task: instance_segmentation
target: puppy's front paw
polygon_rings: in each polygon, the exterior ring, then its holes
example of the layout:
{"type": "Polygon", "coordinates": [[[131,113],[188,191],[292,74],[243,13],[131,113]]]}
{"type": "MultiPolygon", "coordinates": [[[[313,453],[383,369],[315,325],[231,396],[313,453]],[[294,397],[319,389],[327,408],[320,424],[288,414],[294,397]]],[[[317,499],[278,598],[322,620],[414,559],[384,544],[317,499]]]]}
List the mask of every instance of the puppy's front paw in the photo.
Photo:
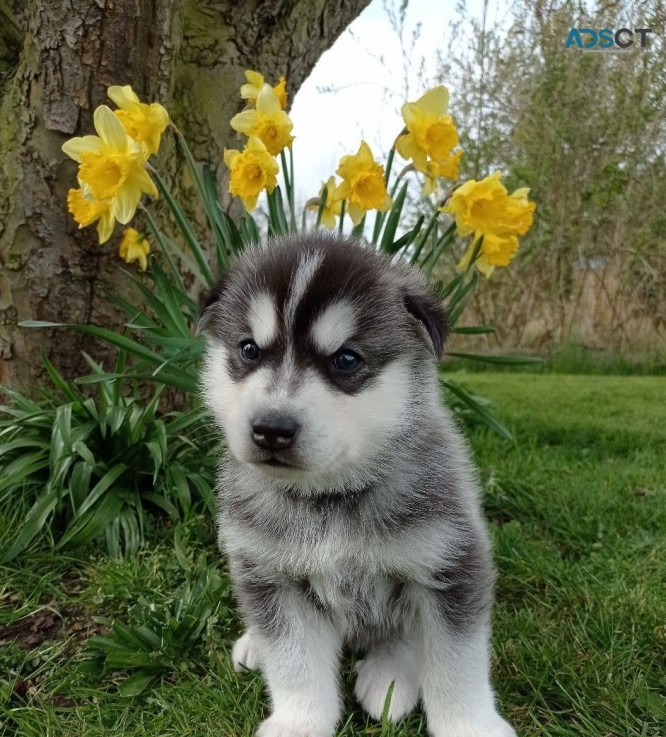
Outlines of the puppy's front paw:
{"type": "Polygon", "coordinates": [[[247,630],[235,643],[232,650],[232,660],[234,669],[238,674],[246,669],[256,670],[260,668],[261,663],[259,649],[259,644],[256,639],[251,630],[247,630]]]}
{"type": "Polygon", "coordinates": [[[255,737],[332,737],[332,731],[322,731],[313,727],[296,726],[289,720],[272,716],[261,723],[255,737]]]}
{"type": "Polygon", "coordinates": [[[473,720],[453,720],[449,723],[431,726],[430,730],[433,737],[517,737],[515,732],[511,726],[498,715],[496,713],[492,718],[483,720],[483,722],[477,722],[473,720]]]}
{"type": "Polygon", "coordinates": [[[355,686],[355,694],[363,709],[372,717],[377,720],[381,719],[390,685],[395,681],[387,717],[392,721],[397,721],[414,709],[418,701],[419,693],[419,684],[418,671],[413,653],[406,648],[399,647],[393,650],[383,650],[371,651],[364,660],[356,662],[357,679],[355,686]]]}

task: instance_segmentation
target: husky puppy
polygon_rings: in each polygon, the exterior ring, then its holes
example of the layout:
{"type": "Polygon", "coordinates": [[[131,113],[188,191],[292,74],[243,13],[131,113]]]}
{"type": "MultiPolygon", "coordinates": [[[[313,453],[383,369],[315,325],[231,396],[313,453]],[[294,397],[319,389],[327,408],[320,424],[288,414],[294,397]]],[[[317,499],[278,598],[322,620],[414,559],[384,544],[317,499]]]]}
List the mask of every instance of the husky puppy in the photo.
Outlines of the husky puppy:
{"type": "Polygon", "coordinates": [[[343,644],[365,654],[357,663],[356,697],[368,714],[379,720],[392,683],[389,716],[394,722],[410,712],[421,698],[433,737],[510,737],[516,733],[497,713],[489,678],[489,621],[494,576],[488,538],[480,512],[477,476],[464,441],[440,398],[436,368],[445,338],[444,312],[419,273],[353,241],[314,233],[285,239],[245,251],[204,301],[199,327],[208,337],[202,380],[204,397],[228,443],[219,475],[219,541],[226,555],[247,629],[232,649],[235,668],[260,668],[266,679],[274,711],[259,727],[258,737],[331,737],[342,714],[337,672],[343,644]]]}

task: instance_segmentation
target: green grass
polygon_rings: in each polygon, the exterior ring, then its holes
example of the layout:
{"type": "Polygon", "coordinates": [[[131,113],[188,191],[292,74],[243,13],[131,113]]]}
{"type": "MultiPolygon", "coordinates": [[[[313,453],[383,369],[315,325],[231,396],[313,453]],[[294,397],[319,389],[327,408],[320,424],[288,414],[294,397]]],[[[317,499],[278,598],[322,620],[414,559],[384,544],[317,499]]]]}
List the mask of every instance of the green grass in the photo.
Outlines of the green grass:
{"type": "MultiPolygon", "coordinates": [[[[456,379],[493,400],[497,414],[516,432],[515,446],[477,427],[469,432],[482,471],[486,509],[496,543],[495,553],[500,575],[494,629],[494,678],[501,708],[521,735],[608,737],[631,735],[651,737],[666,733],[666,625],[666,538],[666,380],[658,377],[614,377],[513,373],[456,374],[456,379]]],[[[103,672],[87,658],[86,640],[103,630],[94,617],[109,617],[133,624],[139,598],[159,612],[174,607],[175,592],[209,567],[226,576],[215,549],[212,521],[192,516],[178,528],[176,548],[173,528],[159,528],[138,554],[118,561],[91,550],[56,556],[39,544],[0,573],[0,735],[114,737],[121,735],[251,737],[266,707],[260,675],[232,673],[228,650],[241,628],[228,587],[224,586],[199,641],[188,651],[172,652],[172,666],[158,686],[137,697],[119,696],[118,685],[127,674],[103,672]]],[[[386,729],[364,716],[351,697],[353,679],[345,670],[346,712],[339,736],[425,737],[424,719],[418,712],[396,728],[386,729]]],[[[0,510],[0,545],[5,547],[15,534],[17,510],[0,510]]]]}
{"type": "MultiPolygon", "coordinates": [[[[594,375],[639,375],[666,376],[666,343],[657,341],[650,352],[648,349],[635,353],[611,351],[591,348],[581,344],[566,344],[552,348],[549,352],[539,352],[540,361],[532,366],[488,363],[451,358],[446,363],[447,371],[455,373],[460,371],[469,372],[521,372],[594,375]]],[[[521,355],[520,351],[505,350],[499,355],[521,355]]]]}

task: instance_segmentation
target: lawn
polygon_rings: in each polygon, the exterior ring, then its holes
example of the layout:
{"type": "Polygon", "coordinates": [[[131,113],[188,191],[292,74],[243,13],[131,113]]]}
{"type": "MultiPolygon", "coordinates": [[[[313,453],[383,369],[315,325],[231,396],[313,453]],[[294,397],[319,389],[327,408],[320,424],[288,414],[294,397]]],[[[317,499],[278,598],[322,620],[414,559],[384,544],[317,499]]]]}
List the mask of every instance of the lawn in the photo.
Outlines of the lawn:
{"type": "MultiPolygon", "coordinates": [[[[454,378],[493,400],[496,414],[516,433],[515,446],[479,427],[468,432],[480,465],[499,574],[494,635],[494,678],[502,711],[522,735],[609,737],[632,735],[651,737],[666,733],[666,432],[666,378],[580,376],[507,373],[456,374],[454,378]]],[[[222,564],[216,552],[212,520],[195,516],[176,528],[163,524],[151,532],[151,544],[125,560],[112,560],[99,549],[74,549],[55,556],[44,541],[32,546],[26,555],[0,570],[0,735],[114,737],[121,735],[251,737],[265,707],[260,675],[232,673],[228,651],[240,628],[222,564]],[[102,671],[85,642],[108,631],[112,619],[138,628],[126,637],[144,635],[135,648],[154,669],[143,679],[129,680],[123,670],[102,671]],[[158,676],[139,696],[130,695],[145,686],[152,672],[158,676]]],[[[379,736],[410,737],[427,734],[419,712],[392,729],[365,718],[351,697],[352,678],[345,671],[346,711],[339,737],[379,736]]],[[[0,510],[0,546],[5,547],[14,536],[21,504],[0,510]]],[[[117,650],[118,664],[130,665],[129,651],[117,650]]]]}

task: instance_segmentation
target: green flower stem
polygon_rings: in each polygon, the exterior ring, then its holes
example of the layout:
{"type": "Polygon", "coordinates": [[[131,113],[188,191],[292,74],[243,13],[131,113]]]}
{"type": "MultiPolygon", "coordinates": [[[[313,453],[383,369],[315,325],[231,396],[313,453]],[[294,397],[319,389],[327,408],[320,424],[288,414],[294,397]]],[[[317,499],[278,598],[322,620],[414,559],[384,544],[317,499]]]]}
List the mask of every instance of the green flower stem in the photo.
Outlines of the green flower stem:
{"type": "Polygon", "coordinates": [[[171,122],[171,126],[175,133],[177,138],[179,147],[184,155],[189,169],[194,179],[200,193],[204,196],[204,189],[202,180],[192,154],[183,135],[177,127],[171,122]]]}
{"type": "Polygon", "coordinates": [[[352,230],[352,236],[359,238],[362,238],[365,224],[366,217],[365,213],[362,218],[357,225],[354,226],[352,230]]]}
{"type": "Polygon", "coordinates": [[[147,219],[149,227],[168,263],[171,271],[178,284],[182,285],[182,277],[175,263],[172,258],[168,244],[165,239],[149,209],[142,205],[140,206],[147,219]]]}
{"type": "Polygon", "coordinates": [[[437,222],[439,214],[439,210],[435,210],[429,221],[427,226],[417,245],[410,262],[413,265],[417,263],[418,259],[433,228],[437,222]]]}
{"type": "Polygon", "coordinates": [[[320,227],[321,220],[324,209],[325,209],[328,198],[328,186],[324,184],[322,191],[320,195],[318,208],[317,212],[316,223],[316,230],[320,227]]]}
{"type": "MultiPolygon", "coordinates": [[[[372,239],[371,241],[373,245],[376,245],[380,235],[382,226],[388,214],[384,212],[377,211],[374,224],[372,239]]],[[[390,172],[392,165],[395,152],[395,148],[391,148],[387,161],[387,166],[385,176],[385,183],[388,189],[388,181],[390,172]]],[[[402,172],[396,179],[388,195],[393,199],[397,191],[401,178],[402,172]]]]}
{"type": "Polygon", "coordinates": [[[291,225],[293,232],[296,232],[295,198],[295,182],[294,173],[293,150],[292,146],[290,144],[289,149],[290,178],[291,188],[289,191],[289,198],[291,217],[291,225]]]}
{"type": "Polygon", "coordinates": [[[172,213],[177,223],[180,230],[195,258],[204,277],[209,284],[213,281],[212,273],[192,227],[162,178],[157,172],[153,170],[152,175],[158,188],[164,197],[167,205],[172,213]]]}
{"type": "Polygon", "coordinates": [[[290,184],[289,173],[287,165],[286,159],[283,148],[280,153],[282,168],[282,172],[285,186],[285,190],[289,193],[291,187],[290,184]]]}
{"type": "Polygon", "coordinates": [[[290,156],[290,164],[288,167],[287,159],[284,152],[284,149],[281,150],[280,154],[285,187],[290,210],[290,227],[292,232],[296,232],[296,226],[294,202],[293,183],[293,153],[291,147],[289,148],[290,156]]]}
{"type": "Polygon", "coordinates": [[[396,148],[392,147],[389,152],[387,159],[385,174],[385,185],[388,187],[389,176],[391,171],[395,153],[395,149],[396,148]]]}
{"type": "Polygon", "coordinates": [[[455,233],[455,222],[452,222],[448,229],[444,233],[433,247],[433,249],[427,260],[431,260],[426,269],[426,273],[429,279],[436,264],[446,248],[448,247],[453,240],[455,233]]]}
{"type": "Polygon", "coordinates": [[[340,213],[339,220],[339,231],[338,229],[339,234],[343,234],[343,222],[345,213],[346,205],[346,200],[342,200],[340,213]]]}

